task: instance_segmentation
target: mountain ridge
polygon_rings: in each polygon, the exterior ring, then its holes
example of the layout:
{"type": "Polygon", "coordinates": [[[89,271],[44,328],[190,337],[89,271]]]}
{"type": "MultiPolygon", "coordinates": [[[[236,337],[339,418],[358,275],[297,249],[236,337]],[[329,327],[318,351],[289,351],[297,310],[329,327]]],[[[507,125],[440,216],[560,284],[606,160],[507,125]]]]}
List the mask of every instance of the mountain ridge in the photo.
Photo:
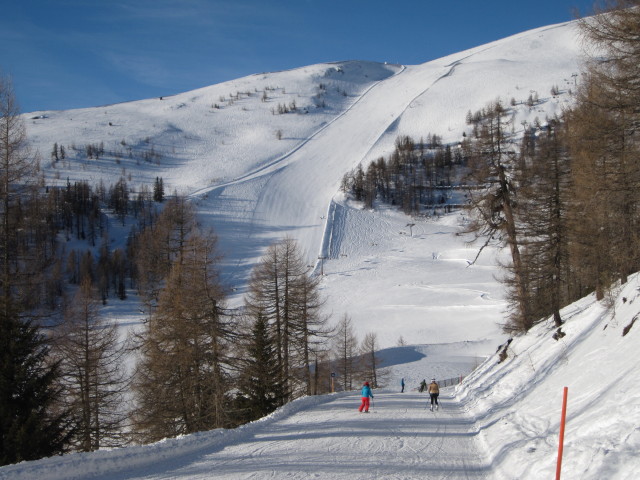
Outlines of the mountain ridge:
{"type": "MultiPolygon", "coordinates": [[[[342,175],[359,163],[365,164],[381,155],[389,153],[398,135],[424,136],[430,133],[442,136],[447,143],[461,140],[467,111],[481,108],[488,102],[514,91],[527,94],[569,79],[579,63],[573,22],[536,29],[416,66],[395,66],[370,62],[351,61],[312,65],[282,72],[257,74],[161,99],[148,99],[108,107],[41,113],[27,122],[29,138],[44,153],[55,143],[63,145],[104,142],[108,153],[100,163],[85,160],[81,149],[71,150],[70,167],[44,163],[47,182],[61,184],[76,177],[96,183],[101,179],[110,184],[129,175],[132,185],[151,184],[157,175],[163,177],[167,189],[199,198],[213,210],[232,209],[215,219],[221,231],[228,230],[221,222],[237,225],[238,214],[253,225],[234,238],[220,237],[226,255],[234,256],[232,246],[252,232],[276,229],[276,233],[256,240],[256,255],[246,263],[243,258],[228,258],[232,269],[242,263],[253,264],[268,243],[288,234],[297,238],[309,263],[317,263],[316,257],[325,249],[320,243],[326,226],[315,220],[325,217],[342,175]],[[315,156],[308,168],[314,169],[323,162],[328,173],[315,169],[306,174],[315,178],[294,198],[295,190],[283,179],[287,188],[270,186],[284,174],[291,177],[296,165],[283,169],[283,161],[315,156]],[[282,206],[283,202],[304,202],[312,188],[322,192],[317,207],[290,211],[282,206]],[[541,49],[555,52],[542,60],[560,57],[550,72],[540,68],[539,60],[524,58],[541,49]],[[520,71],[538,69],[529,86],[516,84],[524,79],[520,71]],[[319,136],[325,136],[332,152],[312,149],[319,136]],[[296,102],[295,112],[277,114],[277,108],[296,102]],[[339,135],[346,118],[354,118],[348,134],[339,135]],[[496,57],[501,67],[504,60],[513,63],[509,70],[496,68],[496,57]],[[251,179],[260,174],[270,176],[251,186],[251,179]],[[487,77],[494,77],[490,86],[479,84],[487,77]],[[265,189],[259,196],[250,194],[252,189],[265,189]],[[212,205],[210,196],[219,199],[222,205],[212,205]],[[380,89],[390,92],[371,98],[380,89]],[[248,183],[238,190],[237,184],[244,179],[248,183]],[[354,134],[359,125],[364,126],[358,135],[354,134]],[[150,162],[134,157],[151,157],[150,162]],[[371,97],[369,112],[364,108],[371,97]],[[470,74],[477,82],[468,82],[470,74]]],[[[521,121],[533,122],[536,116],[552,115],[571,101],[565,89],[558,99],[545,99],[532,114],[529,108],[514,107],[521,121]]],[[[306,180],[304,173],[296,181],[306,180]]]]}
{"type": "MultiPolygon", "coordinates": [[[[412,219],[383,212],[377,219],[341,197],[338,186],[345,172],[390,153],[399,134],[419,138],[435,133],[454,146],[464,137],[467,113],[501,97],[506,104],[511,95],[516,128],[556,113],[572,102],[571,84],[581,60],[575,21],[535,29],[416,66],[402,66],[360,61],[336,62],[306,66],[281,72],[256,74],[165,98],[155,98],[104,107],[24,115],[29,140],[44,156],[55,144],[66,147],[67,159],[42,162],[46,184],[65,185],[67,181],[113,184],[123,177],[133,191],[161,176],[167,192],[177,191],[192,198],[204,225],[214,227],[222,257],[221,274],[230,291],[230,306],[240,306],[250,271],[270,244],[288,235],[296,240],[308,264],[316,273],[337,271],[323,283],[329,309],[335,316],[352,315],[355,325],[366,325],[369,308],[359,299],[375,297],[384,311],[386,303],[378,292],[361,292],[358,299],[345,297],[337,279],[351,280],[338,272],[343,267],[359,273],[371,254],[385,258],[407,238],[378,238],[388,250],[371,249],[361,237],[376,237],[368,230],[390,226],[399,233],[412,219]],[[86,146],[103,146],[104,153],[99,159],[87,157],[86,146]],[[337,208],[344,222],[339,233],[330,223],[337,208]],[[525,99],[537,91],[539,99],[533,106],[525,99]],[[355,220],[365,231],[344,236],[353,230],[355,220]],[[340,247],[328,244],[332,237],[343,239],[340,247]],[[544,94],[560,83],[559,95],[544,94]],[[358,250],[348,247],[349,243],[360,245],[358,250]]],[[[439,242],[427,245],[422,257],[418,246],[405,246],[422,269],[408,269],[406,278],[397,278],[394,272],[381,275],[389,281],[413,286],[433,280],[422,272],[432,264],[431,256],[459,258],[461,268],[478,253],[460,238],[443,245],[439,242]]],[[[501,339],[497,326],[501,315],[497,303],[490,314],[481,314],[481,323],[493,316],[492,326],[482,328],[492,338],[501,339]]],[[[495,279],[473,279],[499,304],[501,299],[495,279]]],[[[413,242],[431,242],[433,227],[426,225],[417,231],[413,242]]],[[[459,332],[452,336],[438,319],[442,333],[436,341],[468,340],[459,332]]],[[[431,327],[412,332],[417,343],[432,342],[431,327]]],[[[390,332],[382,334],[383,346],[394,345],[390,332]]],[[[400,326],[414,325],[420,314],[414,313],[400,326]]],[[[495,265],[496,251],[486,251],[488,265],[495,265]]],[[[378,260],[378,267],[394,268],[392,262],[378,260]]],[[[392,295],[392,284],[377,287],[392,295]]],[[[456,226],[447,224],[445,229],[454,234],[456,226]]],[[[368,284],[365,277],[353,289],[368,284]]],[[[469,268],[457,274],[469,277],[469,268]]],[[[377,322],[380,331],[391,330],[377,322]]],[[[477,302],[471,294],[468,304],[477,302]]]]}

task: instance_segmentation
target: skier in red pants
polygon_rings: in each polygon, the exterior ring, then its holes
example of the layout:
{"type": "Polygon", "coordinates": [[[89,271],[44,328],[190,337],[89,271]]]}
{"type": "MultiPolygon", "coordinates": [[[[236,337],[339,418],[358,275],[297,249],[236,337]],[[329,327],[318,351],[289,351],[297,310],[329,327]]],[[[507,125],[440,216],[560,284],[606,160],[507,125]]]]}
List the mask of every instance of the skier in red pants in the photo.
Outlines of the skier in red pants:
{"type": "Polygon", "coordinates": [[[369,398],[374,398],[370,389],[369,382],[365,382],[362,389],[361,394],[361,404],[359,408],[360,412],[368,413],[369,409],[370,402],[369,398]]]}

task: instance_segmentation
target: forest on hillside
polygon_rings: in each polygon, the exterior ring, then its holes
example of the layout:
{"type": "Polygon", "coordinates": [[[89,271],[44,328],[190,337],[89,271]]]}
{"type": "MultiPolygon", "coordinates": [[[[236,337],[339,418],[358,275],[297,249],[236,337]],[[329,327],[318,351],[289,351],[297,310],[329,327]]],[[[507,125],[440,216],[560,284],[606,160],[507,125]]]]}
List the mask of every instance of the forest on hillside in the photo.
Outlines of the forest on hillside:
{"type": "MultiPolygon", "coordinates": [[[[297,397],[331,391],[329,361],[340,370],[340,388],[348,388],[358,379],[376,379],[377,339],[372,332],[359,343],[346,316],[335,331],[329,330],[318,290],[318,277],[312,276],[294,240],[287,237],[271,246],[253,273],[243,308],[231,309],[226,306],[227,287],[220,282],[216,232],[201,228],[193,203],[181,195],[165,195],[162,177],[134,192],[124,177],[111,186],[80,181],[57,187],[47,186],[29,147],[9,81],[0,84],[2,115],[2,193],[0,327],[1,360],[0,365],[0,465],[72,451],[89,451],[151,441],[221,427],[230,428],[260,418],[297,397]],[[132,291],[141,302],[146,323],[143,332],[122,340],[117,324],[100,315],[102,305],[125,301],[132,291]],[[129,230],[124,247],[114,247],[111,242],[115,226],[129,230]],[[133,373],[128,369],[132,357],[137,359],[133,373]]],[[[56,144],[51,155],[64,159],[64,149],[56,144]]],[[[87,155],[102,155],[100,148],[87,150],[87,155]]]]}
{"type": "Polygon", "coordinates": [[[592,292],[600,299],[640,268],[639,216],[640,212],[640,145],[637,132],[640,123],[639,58],[640,12],[635,1],[619,1],[608,14],[583,19],[580,24],[586,44],[596,52],[605,52],[605,56],[595,55],[589,62],[575,93],[575,105],[560,115],[532,125],[524,125],[524,132],[518,132],[510,106],[498,98],[481,110],[467,114],[469,129],[457,145],[442,145],[436,135],[428,135],[429,142],[399,136],[394,152],[386,159],[381,157],[366,168],[360,166],[344,176],[342,189],[372,209],[376,200],[395,205],[410,215],[429,215],[460,206],[468,210],[470,220],[465,232],[474,234],[482,249],[490,243],[508,247],[510,258],[503,277],[509,295],[510,315],[504,329],[508,332],[526,332],[536,323],[552,316],[558,329],[562,326],[561,308],[592,292]]]}
{"type": "MultiPolygon", "coordinates": [[[[330,391],[328,360],[334,362],[344,389],[363,379],[377,381],[377,339],[373,332],[359,342],[346,315],[331,332],[318,290],[318,278],[311,275],[293,239],[285,238],[270,246],[252,273],[243,308],[231,309],[225,304],[226,288],[219,279],[215,232],[202,229],[193,206],[185,197],[165,194],[162,179],[134,193],[124,177],[111,186],[75,182],[58,189],[46,185],[28,143],[10,81],[0,80],[0,465],[67,452],[145,442],[220,427],[232,427],[259,418],[297,397],[330,391]],[[132,290],[141,298],[146,322],[141,332],[122,341],[115,325],[100,316],[100,305],[125,300],[132,290]],[[115,221],[130,227],[126,247],[112,248],[108,240],[115,221]],[[134,373],[124,367],[132,354],[138,359],[134,373]],[[130,393],[134,400],[130,411],[121,408],[130,393]]],[[[599,300],[640,267],[639,210],[640,50],[640,12],[637,1],[618,0],[610,13],[581,21],[582,32],[589,45],[607,56],[595,56],[586,69],[573,108],[539,125],[528,125],[523,135],[516,135],[508,106],[499,99],[467,117],[470,129],[458,145],[443,145],[437,135],[425,133],[426,141],[400,136],[394,153],[344,176],[343,189],[372,208],[377,200],[396,205],[410,215],[463,206],[469,210],[466,232],[474,234],[483,247],[495,242],[508,248],[511,257],[504,274],[512,313],[504,329],[524,333],[541,319],[553,317],[561,335],[561,307],[593,291],[599,300]]],[[[101,155],[102,145],[91,145],[87,156],[101,155]]],[[[59,146],[54,145],[53,158],[65,157],[59,146]]]]}

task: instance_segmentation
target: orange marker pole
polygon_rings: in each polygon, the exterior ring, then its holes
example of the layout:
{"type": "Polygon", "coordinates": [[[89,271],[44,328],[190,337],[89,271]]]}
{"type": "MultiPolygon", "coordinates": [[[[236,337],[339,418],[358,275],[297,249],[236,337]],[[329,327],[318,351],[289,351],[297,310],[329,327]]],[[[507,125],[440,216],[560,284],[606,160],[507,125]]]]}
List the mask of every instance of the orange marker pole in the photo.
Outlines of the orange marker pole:
{"type": "Polygon", "coordinates": [[[564,387],[562,410],[560,426],[559,443],[557,463],[556,474],[556,480],[560,480],[562,460],[563,450],[564,436],[566,417],[566,411],[568,392],[568,387],[564,387]]]}

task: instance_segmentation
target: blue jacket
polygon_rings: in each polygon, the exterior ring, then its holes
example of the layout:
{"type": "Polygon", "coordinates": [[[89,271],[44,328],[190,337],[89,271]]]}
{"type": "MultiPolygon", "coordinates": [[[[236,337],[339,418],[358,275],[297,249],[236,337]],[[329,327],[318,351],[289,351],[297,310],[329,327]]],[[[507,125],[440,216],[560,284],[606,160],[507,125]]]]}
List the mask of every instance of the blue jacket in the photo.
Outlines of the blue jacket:
{"type": "Polygon", "coordinates": [[[369,386],[365,385],[362,389],[361,394],[362,397],[369,397],[374,398],[372,394],[371,390],[369,386]]]}

